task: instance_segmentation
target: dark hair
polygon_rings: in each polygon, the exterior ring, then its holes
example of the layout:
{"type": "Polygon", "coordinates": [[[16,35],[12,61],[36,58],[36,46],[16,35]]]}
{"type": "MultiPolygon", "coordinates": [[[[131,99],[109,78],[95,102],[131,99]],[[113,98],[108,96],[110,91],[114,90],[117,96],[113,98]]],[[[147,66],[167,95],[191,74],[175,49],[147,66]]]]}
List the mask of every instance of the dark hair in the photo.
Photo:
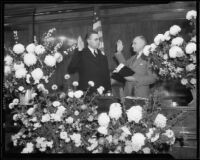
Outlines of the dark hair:
{"type": "Polygon", "coordinates": [[[87,41],[90,37],[92,34],[97,34],[99,33],[93,30],[92,31],[88,31],[85,38],[86,40],[87,41]]]}

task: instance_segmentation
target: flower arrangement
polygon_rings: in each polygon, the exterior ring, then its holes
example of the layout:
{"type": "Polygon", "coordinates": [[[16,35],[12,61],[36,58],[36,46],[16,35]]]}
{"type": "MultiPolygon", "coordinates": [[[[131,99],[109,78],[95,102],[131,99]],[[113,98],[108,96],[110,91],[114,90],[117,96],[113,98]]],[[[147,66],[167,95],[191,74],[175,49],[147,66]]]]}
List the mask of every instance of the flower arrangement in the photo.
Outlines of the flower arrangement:
{"type": "Polygon", "coordinates": [[[99,87],[96,92],[91,95],[87,95],[88,90],[95,85],[91,80],[88,84],[89,86],[87,91],[85,92],[76,89],[78,82],[73,82],[73,86],[74,88],[65,93],[56,92],[51,94],[45,94],[42,96],[37,96],[38,98],[33,100],[35,103],[31,106],[20,105],[18,99],[14,99],[12,103],[13,107],[11,107],[15,126],[19,126],[20,130],[11,137],[14,147],[21,147],[21,153],[34,153],[38,152],[53,153],[146,153],[159,153],[169,149],[175,142],[175,134],[171,128],[170,120],[156,109],[149,109],[150,106],[133,106],[127,110],[126,110],[124,105],[119,103],[112,103],[108,111],[108,112],[97,113],[98,105],[96,101],[96,96],[102,96],[104,88],[103,87],[99,87]]]}
{"type": "MultiPolygon", "coordinates": [[[[63,60],[63,56],[61,48],[63,44],[63,41],[56,38],[55,33],[56,29],[52,28],[46,33],[44,33],[42,40],[43,40],[42,44],[38,44],[35,36],[34,42],[26,46],[26,47],[22,44],[17,41],[19,40],[17,31],[14,31],[15,44],[12,49],[8,47],[8,49],[4,47],[5,51],[4,63],[4,76],[5,74],[4,83],[5,87],[10,90],[11,94],[13,92],[17,95],[15,96],[21,95],[20,103],[28,104],[30,100],[36,96],[35,90],[39,89],[39,88],[44,86],[45,83],[48,83],[48,79],[51,77],[55,70],[56,64],[61,62],[63,60]]],[[[64,54],[68,53],[65,50],[64,54]]],[[[46,89],[44,92],[48,92],[46,89]]],[[[74,49],[76,47],[73,45],[74,49]]]]}
{"type": "Polygon", "coordinates": [[[181,83],[186,86],[190,88],[195,88],[196,84],[196,15],[197,15],[196,11],[192,10],[187,13],[186,18],[190,23],[190,24],[193,28],[193,32],[188,35],[192,37],[191,38],[189,42],[187,42],[183,39],[181,35],[180,36],[181,29],[178,25],[174,25],[167,31],[163,34],[159,34],[154,38],[154,42],[150,45],[145,46],[144,51],[143,49],[144,55],[148,57],[150,62],[152,65],[152,70],[156,72],[161,79],[180,79],[181,83]]]}

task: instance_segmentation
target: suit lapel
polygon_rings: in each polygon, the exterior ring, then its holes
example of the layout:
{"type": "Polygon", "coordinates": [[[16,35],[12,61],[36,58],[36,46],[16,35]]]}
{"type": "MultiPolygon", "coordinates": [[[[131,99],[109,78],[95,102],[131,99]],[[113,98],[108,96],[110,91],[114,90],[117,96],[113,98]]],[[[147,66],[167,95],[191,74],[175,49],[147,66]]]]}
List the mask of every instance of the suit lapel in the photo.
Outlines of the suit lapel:
{"type": "Polygon", "coordinates": [[[92,53],[89,48],[86,48],[86,55],[89,60],[94,62],[97,63],[98,63],[98,56],[95,57],[92,53]]]}

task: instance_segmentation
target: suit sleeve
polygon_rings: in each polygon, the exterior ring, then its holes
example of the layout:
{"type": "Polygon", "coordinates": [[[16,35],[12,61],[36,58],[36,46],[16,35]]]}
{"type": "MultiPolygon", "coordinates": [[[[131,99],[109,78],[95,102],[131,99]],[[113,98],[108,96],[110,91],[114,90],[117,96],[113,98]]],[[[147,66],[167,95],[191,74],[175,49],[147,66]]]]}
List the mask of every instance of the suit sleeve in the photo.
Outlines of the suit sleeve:
{"type": "Polygon", "coordinates": [[[81,56],[82,51],[78,51],[78,49],[76,49],[75,48],[74,53],[68,67],[68,73],[71,74],[72,74],[78,71],[79,69],[80,64],[81,56]]]}
{"type": "Polygon", "coordinates": [[[136,74],[133,76],[135,77],[137,82],[138,82],[138,85],[148,85],[152,84],[158,80],[158,76],[154,73],[152,72],[150,68],[150,64],[148,62],[147,67],[147,74],[146,75],[142,75],[136,74]]]}
{"type": "Polygon", "coordinates": [[[126,64],[126,61],[122,53],[121,52],[117,52],[116,54],[115,52],[115,57],[118,61],[120,63],[126,64]]]}

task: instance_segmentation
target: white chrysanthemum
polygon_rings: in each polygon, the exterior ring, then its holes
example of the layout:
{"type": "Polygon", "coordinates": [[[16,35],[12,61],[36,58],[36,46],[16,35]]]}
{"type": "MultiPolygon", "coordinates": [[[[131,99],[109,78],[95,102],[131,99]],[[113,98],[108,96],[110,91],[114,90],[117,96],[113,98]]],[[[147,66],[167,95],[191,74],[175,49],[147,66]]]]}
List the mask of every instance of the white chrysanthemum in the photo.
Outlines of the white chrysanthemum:
{"type": "Polygon", "coordinates": [[[66,80],[70,78],[70,75],[68,74],[67,73],[64,77],[66,80]]]}
{"type": "Polygon", "coordinates": [[[94,87],[94,82],[92,81],[88,81],[88,85],[92,87],[94,87]]]}
{"type": "Polygon", "coordinates": [[[61,106],[58,107],[57,109],[58,109],[56,113],[56,114],[63,115],[64,111],[65,113],[66,108],[65,107],[61,105],[61,106]]]}
{"type": "Polygon", "coordinates": [[[179,73],[183,71],[185,69],[178,67],[176,69],[177,74],[178,73],[179,73]]]}
{"type": "Polygon", "coordinates": [[[57,52],[54,54],[54,56],[55,58],[58,63],[60,63],[63,59],[63,57],[61,53],[57,52]]]}
{"type": "Polygon", "coordinates": [[[27,112],[28,115],[32,115],[34,113],[35,109],[36,108],[29,108],[27,112]]]}
{"type": "Polygon", "coordinates": [[[151,47],[150,45],[146,45],[143,49],[143,53],[145,56],[149,56],[151,47]]]}
{"type": "Polygon", "coordinates": [[[72,134],[74,135],[70,135],[70,138],[74,141],[76,146],[79,146],[81,143],[81,135],[77,133],[78,134],[74,133],[72,134]]]}
{"type": "Polygon", "coordinates": [[[120,104],[118,103],[113,103],[110,105],[109,114],[110,118],[112,118],[118,120],[122,115],[122,109],[120,104]]]}
{"type": "Polygon", "coordinates": [[[44,84],[41,84],[41,83],[37,85],[37,89],[40,91],[41,91],[45,90],[44,84]]]}
{"type": "Polygon", "coordinates": [[[145,139],[146,139],[144,135],[140,133],[135,133],[132,137],[131,141],[132,139],[132,145],[133,151],[138,152],[141,148],[144,144],[145,146],[145,139]]]}
{"type": "Polygon", "coordinates": [[[149,128],[149,132],[146,133],[146,137],[149,139],[151,139],[152,136],[155,130],[155,128],[149,128]]]}
{"type": "Polygon", "coordinates": [[[25,68],[21,68],[17,70],[16,69],[15,76],[16,78],[20,79],[21,78],[25,78],[27,73],[27,70],[25,68]]]}
{"type": "Polygon", "coordinates": [[[56,84],[52,85],[52,90],[57,90],[58,88],[56,84]]]}
{"type": "Polygon", "coordinates": [[[196,67],[196,65],[192,64],[190,64],[186,66],[186,71],[190,72],[191,71],[195,69],[196,67]]]}
{"type": "Polygon", "coordinates": [[[129,122],[134,121],[135,123],[139,123],[139,122],[142,118],[142,107],[140,106],[132,106],[128,111],[127,109],[127,114],[128,120],[129,122]]]}
{"type": "Polygon", "coordinates": [[[150,50],[151,52],[155,51],[155,50],[157,47],[155,43],[152,43],[150,46],[150,50]]]}
{"type": "Polygon", "coordinates": [[[68,138],[68,136],[67,132],[60,132],[60,138],[66,140],[64,139],[68,138]]]}
{"type": "Polygon", "coordinates": [[[43,71],[39,68],[34,69],[31,73],[31,74],[36,83],[39,83],[40,80],[43,76],[43,71]]]}
{"type": "Polygon", "coordinates": [[[34,123],[34,125],[33,125],[35,129],[42,127],[41,126],[41,124],[39,123],[34,123]]]}
{"type": "Polygon", "coordinates": [[[195,52],[196,50],[196,43],[190,42],[186,45],[185,50],[187,54],[191,54],[195,52]]]}
{"type": "Polygon", "coordinates": [[[13,109],[15,105],[14,103],[10,103],[9,105],[9,109],[13,109]]]}
{"type": "Polygon", "coordinates": [[[44,60],[44,62],[47,66],[52,67],[56,65],[56,59],[52,56],[51,55],[47,55],[44,60]]]}
{"type": "Polygon", "coordinates": [[[162,114],[158,114],[156,118],[155,119],[154,123],[156,127],[164,128],[166,126],[167,118],[162,114]]]}
{"type": "Polygon", "coordinates": [[[101,86],[97,88],[97,92],[101,95],[103,94],[104,90],[105,90],[103,86],[101,86]]]}
{"type": "Polygon", "coordinates": [[[108,113],[101,113],[98,117],[98,122],[100,126],[108,126],[108,125],[110,121],[110,119],[108,115],[106,114],[108,113]]]}
{"type": "Polygon", "coordinates": [[[188,80],[184,78],[182,79],[181,80],[181,84],[186,85],[188,82],[188,80]]]}
{"type": "Polygon", "coordinates": [[[158,45],[165,40],[165,38],[163,34],[159,34],[154,38],[154,42],[157,46],[158,45]]]}
{"type": "Polygon", "coordinates": [[[107,135],[108,134],[108,130],[107,127],[103,126],[101,126],[98,128],[98,132],[104,135],[107,135]]]}
{"type": "Polygon", "coordinates": [[[175,136],[173,131],[170,129],[168,129],[164,132],[166,133],[162,133],[165,135],[169,138],[173,138],[175,136]]]}
{"type": "Polygon", "coordinates": [[[126,135],[131,135],[131,133],[129,129],[125,126],[121,127],[121,128],[126,135]]]}
{"type": "Polygon", "coordinates": [[[74,96],[79,99],[80,98],[82,97],[83,93],[83,91],[79,90],[74,92],[74,96]]]}
{"type": "Polygon", "coordinates": [[[21,85],[18,89],[19,91],[23,91],[24,89],[23,85],[22,87],[21,85]]]}
{"type": "Polygon", "coordinates": [[[177,25],[172,25],[174,26],[170,27],[170,31],[169,29],[170,34],[174,36],[178,34],[181,30],[181,28],[177,25]]]}
{"type": "Polygon", "coordinates": [[[68,94],[69,97],[72,98],[74,97],[74,92],[73,91],[69,91],[68,94]]]}
{"type": "Polygon", "coordinates": [[[19,42],[18,44],[14,45],[13,49],[14,53],[18,54],[22,54],[25,50],[24,45],[20,44],[19,42]]]}
{"type": "Polygon", "coordinates": [[[35,48],[35,53],[38,55],[43,54],[45,52],[45,48],[41,45],[37,45],[35,48]]]}
{"type": "Polygon", "coordinates": [[[172,46],[169,51],[169,55],[171,58],[182,57],[184,54],[183,50],[179,47],[177,46],[172,46]]]}
{"type": "Polygon", "coordinates": [[[35,146],[30,142],[31,143],[27,143],[25,148],[23,149],[21,153],[32,153],[34,149],[33,147],[35,146]]]}
{"type": "Polygon", "coordinates": [[[34,43],[29,44],[26,48],[26,51],[29,53],[34,53],[35,49],[35,47],[36,47],[34,43]]]}
{"type": "Polygon", "coordinates": [[[133,148],[132,145],[126,145],[124,149],[124,152],[127,153],[132,153],[133,152],[133,148]]]}
{"type": "Polygon", "coordinates": [[[19,102],[19,99],[15,98],[13,101],[13,102],[16,106],[19,102]]]}
{"type": "Polygon", "coordinates": [[[11,67],[6,65],[4,68],[4,74],[7,75],[8,75],[12,72],[11,67]]]}
{"type": "Polygon", "coordinates": [[[190,83],[194,85],[196,84],[196,78],[191,78],[190,83]]]}
{"type": "Polygon", "coordinates": [[[76,87],[80,84],[76,81],[75,81],[71,84],[75,87],[76,87]]]}
{"type": "Polygon", "coordinates": [[[154,137],[151,137],[151,142],[154,142],[158,140],[159,138],[159,133],[156,133],[154,137]]]}
{"type": "Polygon", "coordinates": [[[54,113],[53,112],[50,116],[51,119],[55,121],[61,121],[61,117],[62,115],[54,113]]]}
{"type": "Polygon", "coordinates": [[[31,66],[35,64],[36,64],[37,60],[36,56],[34,56],[36,55],[32,53],[28,53],[24,55],[24,62],[27,66],[31,66]]]}
{"type": "Polygon", "coordinates": [[[11,65],[13,61],[13,58],[11,56],[7,55],[4,59],[5,64],[7,65],[11,65]]]}
{"type": "Polygon", "coordinates": [[[67,117],[69,118],[65,119],[66,123],[71,124],[72,124],[74,119],[71,117],[67,117]]]}
{"type": "Polygon", "coordinates": [[[170,34],[169,30],[168,32],[167,30],[164,34],[165,40],[167,40],[167,41],[171,39],[170,34]]]}
{"type": "Polygon", "coordinates": [[[62,104],[58,101],[55,101],[51,104],[55,107],[57,107],[61,105],[62,104]]]}
{"type": "Polygon", "coordinates": [[[173,38],[171,43],[172,45],[181,46],[182,45],[184,41],[182,37],[175,37],[177,38],[173,38]]]}
{"type": "Polygon", "coordinates": [[[42,116],[41,122],[46,122],[50,121],[51,118],[49,114],[46,114],[42,116]]]}
{"type": "Polygon", "coordinates": [[[15,71],[21,68],[24,68],[25,67],[23,62],[19,62],[21,63],[19,64],[14,63],[14,69],[15,71]]]}
{"type": "Polygon", "coordinates": [[[164,60],[167,60],[168,58],[168,54],[164,54],[163,57],[164,60]]]}
{"type": "Polygon", "coordinates": [[[34,117],[29,120],[29,121],[36,122],[37,122],[37,117],[34,117]]]}
{"type": "Polygon", "coordinates": [[[150,148],[148,147],[146,147],[142,149],[143,153],[145,154],[149,154],[150,152],[150,148]]]}
{"type": "Polygon", "coordinates": [[[78,116],[79,114],[80,113],[76,110],[74,113],[75,116],[78,116]]]}
{"type": "Polygon", "coordinates": [[[189,20],[193,19],[192,18],[196,19],[197,13],[195,10],[190,10],[192,11],[188,11],[186,15],[186,19],[189,20]]]}

